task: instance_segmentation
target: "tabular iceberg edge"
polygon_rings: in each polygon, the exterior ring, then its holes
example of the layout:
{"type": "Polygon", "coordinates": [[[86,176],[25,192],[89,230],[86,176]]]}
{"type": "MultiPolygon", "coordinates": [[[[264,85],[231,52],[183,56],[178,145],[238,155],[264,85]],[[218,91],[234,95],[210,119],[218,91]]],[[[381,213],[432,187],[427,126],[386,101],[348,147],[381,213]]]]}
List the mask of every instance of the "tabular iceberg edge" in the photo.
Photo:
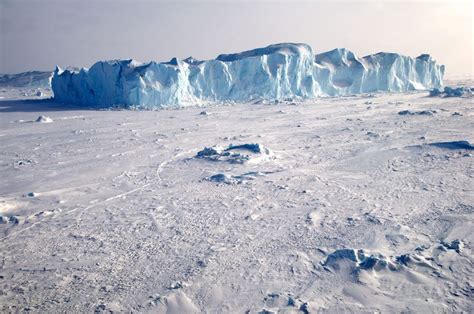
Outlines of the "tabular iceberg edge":
{"type": "Polygon", "coordinates": [[[95,107],[108,107],[116,105],[133,106],[148,108],[180,107],[193,105],[208,101],[213,102],[245,102],[259,99],[274,100],[288,98],[309,99],[321,96],[338,96],[381,91],[390,92],[402,92],[416,90],[423,90],[441,87],[444,73],[444,65],[438,65],[427,53],[413,58],[394,53],[379,53],[360,58],[347,49],[336,49],[315,55],[308,44],[281,43],[239,53],[220,55],[214,60],[200,61],[190,57],[181,61],[174,57],[170,62],[158,63],[154,62],[142,63],[132,60],[99,61],[89,69],[73,70],[62,70],[57,66],[52,78],[52,88],[56,102],[95,107]]]}

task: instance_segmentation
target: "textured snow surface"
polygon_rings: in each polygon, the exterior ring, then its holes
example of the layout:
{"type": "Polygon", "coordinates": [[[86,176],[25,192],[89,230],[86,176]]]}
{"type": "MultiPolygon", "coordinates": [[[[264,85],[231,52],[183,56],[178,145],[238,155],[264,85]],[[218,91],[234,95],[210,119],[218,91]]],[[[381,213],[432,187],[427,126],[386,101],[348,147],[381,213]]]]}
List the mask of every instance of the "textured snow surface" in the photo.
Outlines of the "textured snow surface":
{"type": "Polygon", "coordinates": [[[149,111],[113,110],[84,110],[36,98],[21,98],[23,91],[0,90],[5,99],[0,100],[0,311],[4,313],[110,313],[271,313],[473,313],[474,184],[473,179],[473,107],[471,98],[427,97],[428,92],[323,98],[306,102],[284,101],[277,106],[251,103],[223,106],[201,108],[149,111]],[[40,115],[51,118],[54,123],[34,123],[40,115]]]}
{"type": "Polygon", "coordinates": [[[284,43],[234,54],[219,55],[215,60],[199,61],[190,57],[184,60],[173,59],[169,62],[161,63],[152,62],[144,64],[131,60],[100,61],[95,64],[89,69],[81,69],[80,71],[56,69],[53,76],[52,85],[55,101],[93,107],[128,106],[136,106],[145,108],[178,107],[201,104],[205,102],[242,102],[260,99],[271,100],[279,100],[287,98],[309,99],[321,96],[333,96],[377,92],[375,91],[398,92],[441,88],[445,67],[439,65],[427,54],[414,58],[393,53],[380,53],[360,58],[346,49],[338,49],[315,55],[309,45],[284,43]]]}

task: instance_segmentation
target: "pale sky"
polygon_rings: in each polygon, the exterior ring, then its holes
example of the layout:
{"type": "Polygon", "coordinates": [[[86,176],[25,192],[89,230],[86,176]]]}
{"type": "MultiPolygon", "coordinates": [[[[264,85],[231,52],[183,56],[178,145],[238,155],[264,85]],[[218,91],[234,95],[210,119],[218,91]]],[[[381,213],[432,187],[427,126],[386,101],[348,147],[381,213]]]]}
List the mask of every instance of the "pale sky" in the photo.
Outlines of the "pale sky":
{"type": "Polygon", "coordinates": [[[83,0],[0,0],[0,73],[14,73],[31,70],[53,70],[56,65],[65,66],[89,67],[98,60],[132,58],[141,61],[167,61],[175,56],[182,59],[191,55],[198,59],[211,59],[222,53],[237,52],[281,42],[299,42],[308,43],[316,54],[335,48],[347,48],[362,56],[382,51],[396,52],[415,57],[422,53],[430,53],[438,62],[446,65],[447,76],[473,75],[473,1],[442,0],[438,1],[328,1],[240,1],[236,0],[214,1],[183,0],[179,1],[83,0]]]}

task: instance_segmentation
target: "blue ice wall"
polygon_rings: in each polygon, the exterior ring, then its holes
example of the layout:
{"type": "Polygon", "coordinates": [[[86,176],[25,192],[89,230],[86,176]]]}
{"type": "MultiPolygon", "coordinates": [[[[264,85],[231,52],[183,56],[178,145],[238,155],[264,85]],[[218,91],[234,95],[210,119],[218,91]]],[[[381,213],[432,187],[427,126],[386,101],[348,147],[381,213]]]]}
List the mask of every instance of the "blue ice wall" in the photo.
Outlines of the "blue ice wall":
{"type": "Polygon", "coordinates": [[[219,55],[215,60],[200,61],[190,58],[183,60],[173,59],[169,62],[159,63],[153,62],[142,64],[132,60],[101,61],[94,64],[91,68],[78,71],[56,69],[52,79],[52,86],[55,101],[93,107],[107,107],[115,105],[135,105],[147,108],[178,107],[193,105],[206,101],[219,102],[243,102],[260,99],[272,100],[288,98],[309,99],[321,96],[335,96],[374,92],[401,92],[437,88],[441,87],[445,67],[437,64],[428,54],[413,58],[393,53],[380,53],[360,58],[347,49],[336,49],[320,54],[314,55],[311,48],[305,44],[284,43],[234,54],[219,55]]]}

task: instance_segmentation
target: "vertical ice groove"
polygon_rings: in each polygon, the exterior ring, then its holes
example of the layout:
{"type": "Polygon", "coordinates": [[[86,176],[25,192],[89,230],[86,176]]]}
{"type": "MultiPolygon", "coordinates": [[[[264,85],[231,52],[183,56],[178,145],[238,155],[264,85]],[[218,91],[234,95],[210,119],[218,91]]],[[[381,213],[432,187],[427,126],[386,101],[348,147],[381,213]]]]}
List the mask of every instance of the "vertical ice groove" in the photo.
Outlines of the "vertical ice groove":
{"type": "Polygon", "coordinates": [[[99,61],[89,69],[74,70],[56,68],[51,81],[55,101],[93,107],[107,107],[115,105],[136,105],[146,108],[175,107],[194,105],[202,101],[219,102],[243,102],[256,99],[276,100],[283,98],[309,99],[321,96],[335,96],[377,92],[404,92],[414,90],[423,90],[441,87],[444,73],[444,66],[437,64],[427,53],[414,58],[392,53],[379,53],[360,58],[347,49],[341,48],[314,55],[311,47],[305,44],[282,43],[234,54],[219,55],[216,59],[205,61],[190,59],[180,60],[173,58],[170,62],[142,64],[132,60],[99,61]]]}

